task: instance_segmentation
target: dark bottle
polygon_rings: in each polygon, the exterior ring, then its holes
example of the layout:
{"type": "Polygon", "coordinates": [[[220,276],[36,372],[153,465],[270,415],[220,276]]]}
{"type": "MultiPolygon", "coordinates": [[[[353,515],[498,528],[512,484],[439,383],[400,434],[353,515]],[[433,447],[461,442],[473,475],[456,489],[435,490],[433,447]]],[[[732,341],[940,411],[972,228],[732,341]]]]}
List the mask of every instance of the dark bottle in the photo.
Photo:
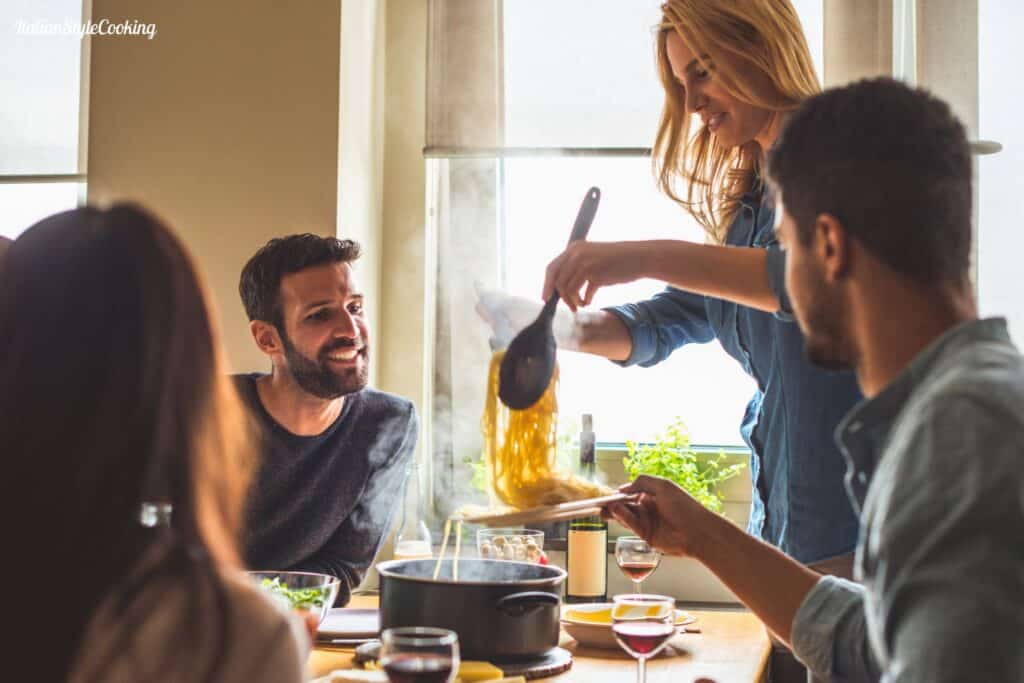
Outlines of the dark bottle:
{"type": "MultiPolygon", "coordinates": [[[[607,600],[607,548],[608,528],[607,523],[600,515],[575,519],[570,522],[567,534],[567,547],[566,566],[568,574],[565,599],[566,603],[603,602],[607,600]]],[[[580,438],[580,472],[583,477],[593,479],[595,472],[595,437],[591,414],[583,414],[580,438]]]]}

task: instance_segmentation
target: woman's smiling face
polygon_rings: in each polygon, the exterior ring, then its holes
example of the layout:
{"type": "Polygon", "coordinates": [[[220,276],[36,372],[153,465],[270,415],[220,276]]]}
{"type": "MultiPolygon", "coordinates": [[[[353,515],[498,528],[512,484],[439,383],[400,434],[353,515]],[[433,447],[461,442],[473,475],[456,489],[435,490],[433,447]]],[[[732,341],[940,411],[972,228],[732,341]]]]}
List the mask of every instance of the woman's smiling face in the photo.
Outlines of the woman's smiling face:
{"type": "MultiPolygon", "coordinates": [[[[685,105],[687,113],[698,115],[709,131],[723,147],[732,148],[756,140],[761,143],[763,149],[767,149],[772,141],[767,136],[772,117],[769,110],[739,100],[725,88],[717,71],[715,62],[708,54],[700,55],[694,54],[675,31],[670,31],[666,38],[665,48],[675,80],[685,89],[685,105]]],[[[729,71],[737,79],[742,80],[748,89],[757,95],[759,99],[770,100],[772,88],[768,79],[742,60],[736,60],[728,65],[729,71]]]]}

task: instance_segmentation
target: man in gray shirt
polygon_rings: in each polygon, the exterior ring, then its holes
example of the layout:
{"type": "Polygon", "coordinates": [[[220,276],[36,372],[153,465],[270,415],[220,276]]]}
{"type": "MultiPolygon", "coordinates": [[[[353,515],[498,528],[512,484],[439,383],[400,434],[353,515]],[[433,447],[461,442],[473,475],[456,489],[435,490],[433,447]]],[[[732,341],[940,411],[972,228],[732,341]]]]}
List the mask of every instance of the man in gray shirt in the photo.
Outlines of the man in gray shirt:
{"type": "Polygon", "coordinates": [[[401,500],[417,436],[417,420],[411,401],[368,388],[370,333],[354,263],[361,256],[358,243],[308,233],[272,239],[249,260],[242,272],[239,288],[255,343],[271,362],[271,373],[236,375],[236,385],[262,435],[258,471],[248,502],[245,559],[255,569],[311,571],[330,574],[342,580],[336,605],[346,604],[380,548],[401,500]]]}
{"type": "Polygon", "coordinates": [[[640,494],[638,501],[609,507],[609,513],[668,553],[694,556],[717,574],[820,679],[840,681],[1022,681],[1024,673],[1024,360],[1009,338],[1003,319],[978,320],[969,278],[971,243],[971,157],[963,127],[941,100],[886,78],[830,90],[807,101],[791,118],[768,160],[778,203],[776,232],[786,255],[786,285],[812,361],[829,368],[854,368],[866,399],[838,426],[837,439],[848,461],[847,489],[863,523],[854,564],[857,583],[817,574],[747,535],[663,479],[641,478],[623,490],[640,494]]]}

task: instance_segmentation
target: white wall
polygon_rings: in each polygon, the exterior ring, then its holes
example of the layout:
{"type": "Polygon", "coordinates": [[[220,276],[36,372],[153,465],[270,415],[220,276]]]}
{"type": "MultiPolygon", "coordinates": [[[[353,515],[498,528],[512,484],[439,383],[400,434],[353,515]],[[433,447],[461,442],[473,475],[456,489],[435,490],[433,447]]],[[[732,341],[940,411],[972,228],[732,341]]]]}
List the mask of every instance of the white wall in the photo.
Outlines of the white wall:
{"type": "Polygon", "coordinates": [[[269,364],[252,342],[237,291],[238,276],[246,260],[271,237],[302,230],[332,235],[336,230],[337,208],[340,5],[335,1],[305,0],[283,4],[274,0],[219,0],[215,2],[165,2],[141,4],[132,0],[93,0],[93,21],[136,19],[158,25],[154,40],[95,36],[92,42],[88,128],[89,162],[88,196],[91,203],[133,198],[151,207],[175,227],[196,258],[213,293],[229,358],[235,370],[266,369],[269,364]]]}

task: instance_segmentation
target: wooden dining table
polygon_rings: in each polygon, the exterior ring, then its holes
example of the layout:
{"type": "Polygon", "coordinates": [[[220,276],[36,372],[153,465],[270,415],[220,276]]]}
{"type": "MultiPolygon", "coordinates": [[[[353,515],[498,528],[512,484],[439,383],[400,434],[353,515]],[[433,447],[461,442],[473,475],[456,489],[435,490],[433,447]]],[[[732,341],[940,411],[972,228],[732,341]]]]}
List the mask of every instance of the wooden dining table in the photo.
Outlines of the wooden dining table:
{"type": "MultiPolygon", "coordinates": [[[[647,683],[689,683],[703,679],[721,683],[747,683],[767,681],[770,643],[765,626],[749,611],[739,608],[725,608],[703,609],[683,604],[682,608],[696,617],[700,632],[678,633],[662,653],[649,661],[647,667],[647,683]]],[[[572,653],[573,663],[570,671],[543,679],[555,683],[629,683],[636,680],[636,662],[622,650],[582,647],[562,630],[560,645],[572,653]]],[[[309,674],[314,677],[324,676],[334,670],[356,668],[353,649],[314,647],[308,662],[309,674]]],[[[377,608],[378,596],[358,595],[353,597],[348,607],[361,608],[377,608]]]]}

